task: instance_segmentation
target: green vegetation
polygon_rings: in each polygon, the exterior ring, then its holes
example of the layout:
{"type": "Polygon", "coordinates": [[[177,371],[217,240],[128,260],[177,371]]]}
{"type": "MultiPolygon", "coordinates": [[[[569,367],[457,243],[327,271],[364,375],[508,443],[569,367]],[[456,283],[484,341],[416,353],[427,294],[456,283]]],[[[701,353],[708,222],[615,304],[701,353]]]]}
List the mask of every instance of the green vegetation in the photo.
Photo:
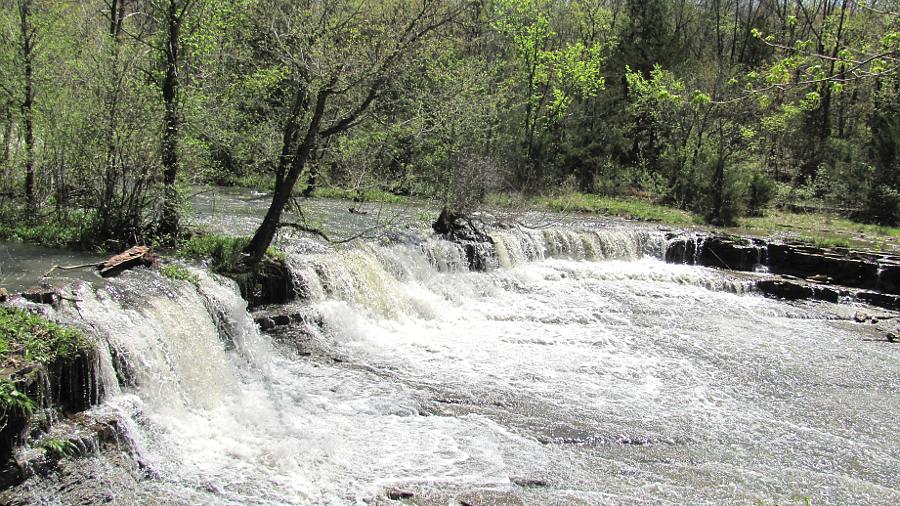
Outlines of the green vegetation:
{"type": "MultiPolygon", "coordinates": [[[[249,241],[247,237],[234,237],[218,234],[202,234],[198,233],[183,241],[175,252],[178,257],[209,262],[210,267],[217,272],[228,272],[236,270],[242,259],[245,255],[243,251],[249,241]]],[[[194,282],[196,278],[188,270],[174,264],[170,264],[160,269],[162,274],[173,279],[181,279],[194,282]]],[[[283,263],[286,258],[285,252],[273,247],[269,247],[265,255],[272,259],[283,263]]]]}
{"type": "Polygon", "coordinates": [[[285,252],[279,249],[270,246],[266,251],[266,256],[278,262],[283,263],[286,261],[287,257],[285,252]]]}
{"type": "Polygon", "coordinates": [[[182,242],[177,250],[176,254],[181,257],[210,262],[211,268],[216,271],[225,271],[232,270],[240,263],[242,256],[242,251],[248,242],[248,238],[238,237],[233,237],[217,234],[197,234],[182,242]]]}
{"type": "Polygon", "coordinates": [[[170,279],[186,281],[196,286],[199,284],[199,278],[185,267],[175,264],[169,264],[162,266],[159,270],[160,274],[170,279]]]}
{"type": "Polygon", "coordinates": [[[810,497],[805,495],[799,494],[792,496],[785,502],[770,502],[759,499],[755,500],[753,504],[756,506],[786,506],[790,505],[807,506],[812,506],[812,501],[810,497]]]}
{"type": "Polygon", "coordinates": [[[550,197],[539,201],[552,210],[559,211],[595,213],[644,221],[652,221],[675,225],[689,225],[695,221],[690,213],[670,207],[656,204],[636,198],[622,198],[608,197],[574,192],[555,197],[550,197]]]}
{"type": "MultiPolygon", "coordinates": [[[[159,0],[154,2],[11,0],[0,18],[0,124],[0,237],[114,248],[123,241],[170,245],[183,238],[184,187],[199,184],[237,184],[272,192],[270,214],[243,249],[250,261],[264,257],[290,199],[301,194],[388,203],[421,196],[465,212],[518,194],[552,208],[598,212],[688,224],[697,216],[713,226],[736,226],[755,216],[764,229],[771,209],[805,208],[879,226],[896,226],[900,220],[900,41],[894,0],[871,7],[863,2],[812,0],[801,2],[634,0],[336,0],[322,3],[285,0],[159,0]],[[563,196],[538,199],[563,188],[563,196]]],[[[232,261],[232,245],[223,245],[221,261],[232,261]]]]}
{"type": "Polygon", "coordinates": [[[74,355],[90,348],[90,343],[79,330],[58,325],[27,311],[0,306],[0,368],[3,372],[0,382],[0,411],[17,410],[28,416],[34,409],[34,402],[17,389],[17,384],[8,376],[30,364],[49,365],[60,359],[74,355]]]}
{"type": "Polygon", "coordinates": [[[61,458],[73,456],[78,453],[78,447],[70,440],[48,437],[44,437],[36,446],[40,448],[49,456],[53,458],[61,458]]]}
{"type": "Polygon", "coordinates": [[[736,228],[728,229],[736,233],[763,236],[782,236],[824,247],[836,246],[843,247],[857,247],[887,251],[900,249],[900,227],[858,223],[849,219],[825,213],[797,213],[773,210],[760,217],[741,218],[736,228]]]}
{"type": "MultiPolygon", "coordinates": [[[[4,414],[6,413],[17,412],[22,415],[29,416],[34,412],[34,403],[26,394],[19,391],[17,386],[14,382],[7,378],[0,378],[0,413],[4,414]]],[[[1,421],[4,416],[0,416],[1,421]]]]}
{"type": "Polygon", "coordinates": [[[0,240],[37,243],[53,247],[67,247],[84,245],[85,231],[84,224],[90,220],[80,212],[48,212],[48,216],[39,216],[17,208],[11,205],[0,205],[0,240]]]}
{"type": "Polygon", "coordinates": [[[12,359],[41,363],[47,365],[59,358],[69,356],[90,348],[90,344],[81,331],[50,322],[42,317],[23,310],[5,307],[0,307],[0,361],[5,363],[12,359]]]}

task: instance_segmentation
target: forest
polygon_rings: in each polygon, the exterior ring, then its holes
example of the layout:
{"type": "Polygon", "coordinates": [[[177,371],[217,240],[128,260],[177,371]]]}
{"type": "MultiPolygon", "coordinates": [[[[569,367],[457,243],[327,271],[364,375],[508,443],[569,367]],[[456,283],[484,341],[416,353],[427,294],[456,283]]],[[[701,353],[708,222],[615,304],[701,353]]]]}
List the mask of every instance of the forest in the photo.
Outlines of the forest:
{"type": "Polygon", "coordinates": [[[143,241],[173,241],[181,235],[187,196],[201,185],[247,186],[270,192],[273,204],[246,252],[259,258],[273,238],[283,211],[296,199],[328,193],[361,198],[372,192],[427,198],[461,210],[518,196],[566,193],[640,199],[690,211],[712,224],[725,225],[773,207],[824,210],[866,223],[897,225],[900,214],[900,1],[891,0],[0,0],[0,222],[49,224],[71,232],[71,243],[111,247],[143,241]]]}

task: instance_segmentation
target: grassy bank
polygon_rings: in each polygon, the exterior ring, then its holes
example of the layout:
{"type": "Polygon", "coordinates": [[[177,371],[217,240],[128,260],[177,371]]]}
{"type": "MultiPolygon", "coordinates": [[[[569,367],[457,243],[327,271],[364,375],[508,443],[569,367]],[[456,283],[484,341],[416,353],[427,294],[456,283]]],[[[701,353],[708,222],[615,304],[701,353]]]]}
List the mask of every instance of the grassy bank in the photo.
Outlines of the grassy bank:
{"type": "Polygon", "coordinates": [[[653,203],[646,200],[634,198],[611,197],[580,193],[570,193],[562,195],[537,199],[537,205],[559,212],[581,212],[612,216],[635,220],[657,222],[674,225],[690,225],[697,222],[697,218],[685,211],[653,203]]]}
{"type": "Polygon", "coordinates": [[[527,208],[560,212],[588,213],[640,221],[654,222],[677,227],[697,227],[705,230],[726,232],[731,234],[765,237],[774,237],[802,242],[821,247],[839,247],[869,249],[879,251],[900,251],[900,227],[890,227],[859,223],[840,216],[824,213],[799,213],[775,209],[766,211],[763,217],[741,217],[735,227],[715,227],[705,224],[700,216],[675,208],[658,204],[640,198],[612,197],[573,192],[547,197],[528,198],[506,194],[490,194],[486,202],[489,206],[518,209],[527,208]]]}
{"type": "Polygon", "coordinates": [[[84,245],[86,231],[84,225],[89,221],[89,217],[79,212],[73,212],[60,214],[51,212],[49,216],[36,216],[32,213],[27,212],[24,208],[7,204],[0,208],[0,240],[33,243],[51,247],[79,247],[84,245]]]}
{"type": "Polygon", "coordinates": [[[48,366],[56,362],[76,355],[90,349],[91,345],[81,331],[53,323],[40,316],[22,310],[6,307],[0,307],[0,411],[5,412],[16,410],[27,413],[33,409],[34,405],[33,401],[18,390],[14,375],[21,371],[32,369],[36,365],[48,366]]]}
{"type": "Polygon", "coordinates": [[[886,251],[900,251],[900,227],[890,227],[859,223],[842,217],[823,213],[796,213],[779,210],[770,210],[762,217],[742,218],[738,227],[729,230],[735,233],[764,236],[779,236],[798,240],[825,247],[832,246],[853,247],[886,251]]]}

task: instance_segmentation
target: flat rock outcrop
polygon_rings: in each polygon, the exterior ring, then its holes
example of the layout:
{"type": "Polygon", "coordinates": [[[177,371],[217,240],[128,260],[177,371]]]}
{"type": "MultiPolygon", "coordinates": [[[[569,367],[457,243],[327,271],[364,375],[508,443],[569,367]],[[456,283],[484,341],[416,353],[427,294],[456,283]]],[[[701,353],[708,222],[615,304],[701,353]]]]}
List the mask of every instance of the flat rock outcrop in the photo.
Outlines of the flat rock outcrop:
{"type": "Polygon", "coordinates": [[[758,281],[755,289],[767,295],[790,300],[811,299],[837,302],[843,299],[854,300],[889,309],[900,310],[900,257],[877,252],[852,250],[844,248],[825,248],[790,242],[769,242],[756,238],[745,238],[722,235],[681,235],[671,234],[665,257],[667,262],[712,267],[740,271],[762,271],[778,276],[758,281]]]}

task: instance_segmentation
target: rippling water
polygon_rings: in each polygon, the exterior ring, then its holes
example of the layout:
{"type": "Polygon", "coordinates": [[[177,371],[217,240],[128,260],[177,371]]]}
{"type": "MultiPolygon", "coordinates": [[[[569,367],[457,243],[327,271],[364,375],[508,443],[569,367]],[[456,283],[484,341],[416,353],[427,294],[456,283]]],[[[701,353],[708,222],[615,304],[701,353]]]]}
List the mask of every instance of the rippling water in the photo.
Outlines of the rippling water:
{"type": "Polygon", "coordinates": [[[900,347],[882,340],[873,325],[852,322],[852,308],[822,303],[790,304],[754,295],[748,279],[709,269],[660,262],[661,234],[641,229],[583,231],[505,231],[494,234],[503,250],[496,269],[481,274],[467,271],[459,249],[439,240],[290,255],[290,265],[307,298],[284,310],[304,315],[304,321],[270,335],[260,334],[231,284],[197,269],[200,285],[165,280],[152,273],[130,273],[102,288],[81,287],[78,308],[60,316],[89,325],[109,342],[104,368],[111,383],[113,356],[127,363],[130,379],[101,408],[119,413],[138,451],[139,469],[108,453],[83,459],[59,477],[28,482],[20,494],[32,501],[65,504],[80,500],[126,504],[383,504],[403,490],[414,504],[754,504],[804,504],[900,504],[900,347]]]}

